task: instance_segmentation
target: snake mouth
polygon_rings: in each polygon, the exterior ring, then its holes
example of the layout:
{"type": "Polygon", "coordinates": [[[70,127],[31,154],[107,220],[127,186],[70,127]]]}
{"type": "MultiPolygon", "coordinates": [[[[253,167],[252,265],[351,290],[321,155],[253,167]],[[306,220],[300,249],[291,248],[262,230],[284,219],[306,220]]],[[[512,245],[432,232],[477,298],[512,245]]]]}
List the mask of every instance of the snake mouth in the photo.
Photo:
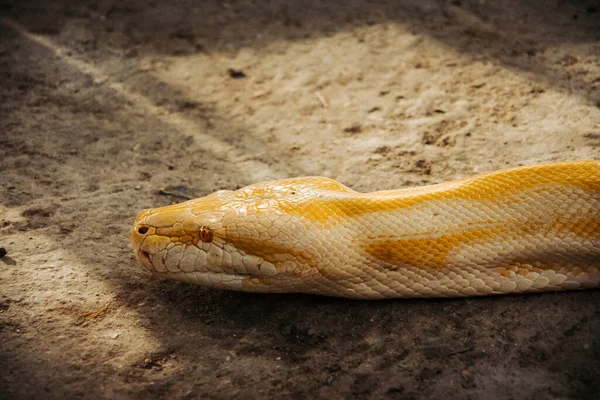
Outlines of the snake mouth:
{"type": "Polygon", "coordinates": [[[156,275],[164,278],[177,280],[202,286],[220,289],[236,290],[238,291],[243,290],[243,282],[251,276],[225,272],[212,272],[206,271],[200,272],[196,271],[190,272],[178,271],[180,272],[155,272],[156,275]]]}
{"type": "Polygon", "coordinates": [[[155,270],[154,267],[150,258],[150,254],[147,252],[143,250],[138,250],[137,255],[138,260],[139,260],[145,268],[152,272],[156,271],[155,270]]]}

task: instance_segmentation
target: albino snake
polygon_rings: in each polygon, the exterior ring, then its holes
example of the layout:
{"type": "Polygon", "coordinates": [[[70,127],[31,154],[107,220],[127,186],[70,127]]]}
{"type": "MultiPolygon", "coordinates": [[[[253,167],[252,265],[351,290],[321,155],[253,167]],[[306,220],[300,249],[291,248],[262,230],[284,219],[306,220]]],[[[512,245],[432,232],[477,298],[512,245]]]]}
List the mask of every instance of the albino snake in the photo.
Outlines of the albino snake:
{"type": "Polygon", "coordinates": [[[358,193],[331,179],[314,177],[279,180],[252,185],[235,191],[219,191],[205,197],[170,206],[144,210],[138,215],[130,234],[137,257],[146,268],[156,275],[216,288],[257,292],[298,292],[366,299],[402,297],[448,297],[592,288],[600,286],[600,160],[528,166],[498,171],[438,185],[370,193],[358,193]]]}

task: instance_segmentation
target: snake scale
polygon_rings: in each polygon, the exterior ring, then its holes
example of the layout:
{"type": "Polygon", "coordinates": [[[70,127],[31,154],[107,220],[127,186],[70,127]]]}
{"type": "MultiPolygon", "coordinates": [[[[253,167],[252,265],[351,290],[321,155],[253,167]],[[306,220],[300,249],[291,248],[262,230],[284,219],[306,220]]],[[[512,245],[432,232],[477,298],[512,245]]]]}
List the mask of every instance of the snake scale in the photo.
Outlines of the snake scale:
{"type": "Polygon", "coordinates": [[[600,285],[600,161],[578,161],[525,166],[488,173],[437,185],[369,193],[359,193],[331,179],[318,177],[284,179],[256,184],[233,191],[219,191],[202,198],[164,207],[142,210],[129,233],[135,253],[144,267],[159,276],[216,288],[256,292],[296,292],[364,299],[407,297],[453,297],[594,288],[600,285]]]}

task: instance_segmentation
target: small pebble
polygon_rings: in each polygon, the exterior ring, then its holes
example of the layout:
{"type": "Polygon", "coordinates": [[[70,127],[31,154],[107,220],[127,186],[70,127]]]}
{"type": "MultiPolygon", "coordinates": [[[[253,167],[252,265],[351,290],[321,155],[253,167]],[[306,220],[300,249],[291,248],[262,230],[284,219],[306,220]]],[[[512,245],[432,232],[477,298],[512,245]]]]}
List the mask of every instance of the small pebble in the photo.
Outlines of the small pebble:
{"type": "Polygon", "coordinates": [[[360,133],[362,130],[362,128],[360,124],[357,123],[345,128],[344,127],[344,132],[351,133],[360,133]]]}
{"type": "Polygon", "coordinates": [[[230,76],[231,77],[235,79],[244,78],[246,77],[246,75],[243,71],[234,69],[229,67],[228,72],[230,76]]]}

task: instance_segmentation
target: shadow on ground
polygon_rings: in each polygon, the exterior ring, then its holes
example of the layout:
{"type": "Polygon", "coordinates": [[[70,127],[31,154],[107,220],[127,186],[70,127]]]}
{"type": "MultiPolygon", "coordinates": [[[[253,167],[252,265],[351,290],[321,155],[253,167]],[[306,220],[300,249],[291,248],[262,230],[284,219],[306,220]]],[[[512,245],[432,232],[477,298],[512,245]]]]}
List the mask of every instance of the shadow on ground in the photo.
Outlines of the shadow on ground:
{"type": "Polygon", "coordinates": [[[600,40],[600,6],[594,0],[552,1],[532,1],[510,0],[487,2],[473,0],[435,1],[367,1],[333,2],[284,0],[264,1],[197,1],[189,0],[141,2],[135,1],[85,1],[63,0],[48,4],[42,1],[7,2],[2,7],[5,14],[24,24],[30,31],[51,36],[59,43],[87,56],[93,51],[105,58],[107,49],[126,58],[145,54],[182,56],[203,52],[223,52],[233,54],[244,48],[260,48],[310,38],[331,36],[339,32],[355,32],[358,41],[362,40],[360,27],[389,23],[405,25],[411,32],[432,38],[457,51],[479,60],[489,60],[529,74],[543,84],[584,98],[591,104],[598,105],[600,97],[591,87],[594,77],[564,71],[555,67],[579,61],[568,55],[556,59],[548,47],[566,48],[600,40]],[[540,60],[544,68],[540,73],[540,60]]]}

